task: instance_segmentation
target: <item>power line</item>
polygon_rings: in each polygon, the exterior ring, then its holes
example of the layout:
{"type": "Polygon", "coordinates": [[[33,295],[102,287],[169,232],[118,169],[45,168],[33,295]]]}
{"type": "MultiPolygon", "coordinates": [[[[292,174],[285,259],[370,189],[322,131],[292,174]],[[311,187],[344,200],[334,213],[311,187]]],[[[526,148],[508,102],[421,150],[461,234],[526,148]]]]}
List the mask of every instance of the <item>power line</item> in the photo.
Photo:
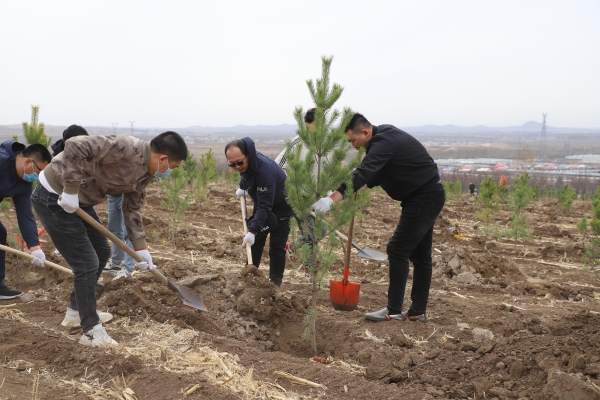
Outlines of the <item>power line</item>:
{"type": "Polygon", "coordinates": [[[135,134],[134,133],[134,122],[136,121],[129,121],[131,125],[131,135],[135,134]]]}
{"type": "Polygon", "coordinates": [[[113,127],[114,132],[115,136],[117,134],[117,130],[118,122],[114,123],[111,122],[111,123],[113,127]]]}

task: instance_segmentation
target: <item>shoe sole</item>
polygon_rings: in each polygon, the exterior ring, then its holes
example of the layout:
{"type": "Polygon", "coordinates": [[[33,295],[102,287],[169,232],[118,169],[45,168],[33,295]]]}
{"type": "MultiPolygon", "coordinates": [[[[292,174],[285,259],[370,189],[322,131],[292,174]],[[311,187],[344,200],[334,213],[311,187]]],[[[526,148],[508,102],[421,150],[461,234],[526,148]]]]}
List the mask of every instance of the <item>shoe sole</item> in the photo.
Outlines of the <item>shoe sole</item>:
{"type": "Polygon", "coordinates": [[[116,274],[122,270],[108,270],[104,269],[103,268],[102,273],[109,274],[116,274]]]}
{"type": "Polygon", "coordinates": [[[388,319],[384,317],[383,318],[379,317],[373,317],[365,316],[365,319],[376,322],[386,322],[395,320],[398,321],[403,321],[403,319],[400,319],[392,317],[393,318],[388,319]]]}
{"type": "MultiPolygon", "coordinates": [[[[78,322],[73,321],[65,322],[65,320],[64,319],[61,323],[62,326],[69,328],[73,328],[80,327],[80,321],[78,322]]],[[[100,319],[99,322],[102,323],[106,323],[112,320],[113,318],[112,314],[109,318],[104,320],[100,319]]]]}
{"type": "Polygon", "coordinates": [[[118,342],[113,344],[114,343],[104,343],[97,345],[92,344],[94,343],[84,341],[83,343],[80,339],[79,344],[89,347],[111,347],[118,346],[118,342]]]}
{"type": "Polygon", "coordinates": [[[4,295],[0,295],[0,300],[6,300],[13,299],[19,297],[23,295],[23,293],[20,293],[22,294],[8,296],[4,295]]]}

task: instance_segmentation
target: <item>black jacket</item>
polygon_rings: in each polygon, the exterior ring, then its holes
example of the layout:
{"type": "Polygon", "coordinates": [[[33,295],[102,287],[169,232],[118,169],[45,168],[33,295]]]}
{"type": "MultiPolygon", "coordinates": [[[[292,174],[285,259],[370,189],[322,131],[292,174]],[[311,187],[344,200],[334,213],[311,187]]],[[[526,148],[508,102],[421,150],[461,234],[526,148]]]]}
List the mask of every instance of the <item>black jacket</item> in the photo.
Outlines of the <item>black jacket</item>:
{"type": "Polygon", "coordinates": [[[285,181],[287,177],[285,173],[279,165],[273,160],[261,153],[256,151],[255,144],[251,138],[247,137],[242,139],[245,143],[247,147],[247,153],[250,158],[249,163],[249,167],[245,172],[241,174],[241,179],[239,185],[241,189],[247,190],[254,203],[254,207],[253,218],[249,221],[248,230],[255,233],[261,232],[265,226],[267,219],[271,213],[278,217],[293,216],[293,211],[286,201],[285,188],[285,181]]]}
{"type": "MultiPolygon", "coordinates": [[[[352,177],[353,186],[356,190],[367,184],[369,188],[380,185],[393,200],[402,201],[421,192],[439,181],[439,175],[437,166],[423,145],[416,139],[407,133],[391,125],[373,126],[373,134],[366,146],[366,154],[359,167],[354,170],[352,177]]],[[[338,189],[343,195],[347,187],[344,183],[338,189]]]]}
{"type": "Polygon", "coordinates": [[[16,156],[25,149],[25,145],[10,140],[0,144],[0,201],[6,197],[11,197],[15,206],[19,228],[22,236],[28,247],[39,246],[36,222],[33,215],[30,197],[32,192],[32,183],[27,182],[18,176],[16,170],[16,156]]]}

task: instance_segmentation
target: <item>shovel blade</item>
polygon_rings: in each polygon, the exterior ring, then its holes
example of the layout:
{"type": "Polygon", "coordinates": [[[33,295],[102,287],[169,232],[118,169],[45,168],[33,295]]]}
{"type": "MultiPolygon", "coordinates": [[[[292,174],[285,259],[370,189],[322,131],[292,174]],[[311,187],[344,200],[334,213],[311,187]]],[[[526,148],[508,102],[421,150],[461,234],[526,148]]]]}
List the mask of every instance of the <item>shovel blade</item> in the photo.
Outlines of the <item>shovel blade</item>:
{"type": "Polygon", "coordinates": [[[168,280],[168,286],[178,297],[184,304],[190,307],[198,309],[202,311],[208,311],[204,304],[201,298],[193,291],[191,289],[168,280]]]}
{"type": "Polygon", "coordinates": [[[374,250],[366,248],[361,248],[363,249],[358,250],[358,256],[361,257],[378,261],[386,261],[387,259],[387,255],[381,252],[374,250]]]}
{"type": "Polygon", "coordinates": [[[345,280],[330,280],[330,298],[333,308],[340,311],[352,311],[356,309],[358,304],[360,292],[360,283],[344,281],[345,280]]]}

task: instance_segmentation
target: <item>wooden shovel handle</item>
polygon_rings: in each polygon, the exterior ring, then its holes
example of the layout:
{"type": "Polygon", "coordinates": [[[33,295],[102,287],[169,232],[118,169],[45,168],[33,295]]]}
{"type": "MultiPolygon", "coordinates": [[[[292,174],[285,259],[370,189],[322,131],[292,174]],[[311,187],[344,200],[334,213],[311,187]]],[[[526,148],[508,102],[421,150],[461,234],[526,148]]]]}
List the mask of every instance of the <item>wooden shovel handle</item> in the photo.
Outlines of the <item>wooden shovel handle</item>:
{"type": "MultiPolygon", "coordinates": [[[[243,224],[244,234],[247,234],[248,232],[246,220],[247,216],[247,210],[246,205],[245,196],[241,196],[240,198],[240,202],[242,214],[242,220],[243,224]]],[[[248,264],[252,264],[252,258],[251,245],[250,243],[246,243],[246,252],[247,256],[248,264]]]]}
{"type": "MultiPolygon", "coordinates": [[[[36,257],[28,253],[20,251],[4,245],[0,245],[0,250],[11,253],[30,259],[34,259],[36,257]]],[[[74,275],[73,271],[60,265],[54,263],[47,260],[45,260],[44,263],[46,266],[57,270],[65,273],[72,276],[74,275]]],[[[97,286],[104,287],[103,283],[97,280],[96,284],[97,286]]]]}
{"type": "MultiPolygon", "coordinates": [[[[0,250],[18,255],[26,258],[31,260],[37,258],[31,254],[6,246],[0,244],[0,250]]],[[[46,260],[43,263],[47,266],[55,269],[70,275],[74,275],[72,270],[46,260]]]]}
{"type": "MultiPolygon", "coordinates": [[[[92,226],[97,230],[104,235],[116,245],[133,258],[136,262],[144,262],[145,260],[138,254],[117,237],[101,224],[83,210],[80,207],[74,212],[85,221],[92,226]]],[[[157,269],[150,269],[150,272],[158,279],[165,284],[169,283],[168,279],[157,269]]]]}

